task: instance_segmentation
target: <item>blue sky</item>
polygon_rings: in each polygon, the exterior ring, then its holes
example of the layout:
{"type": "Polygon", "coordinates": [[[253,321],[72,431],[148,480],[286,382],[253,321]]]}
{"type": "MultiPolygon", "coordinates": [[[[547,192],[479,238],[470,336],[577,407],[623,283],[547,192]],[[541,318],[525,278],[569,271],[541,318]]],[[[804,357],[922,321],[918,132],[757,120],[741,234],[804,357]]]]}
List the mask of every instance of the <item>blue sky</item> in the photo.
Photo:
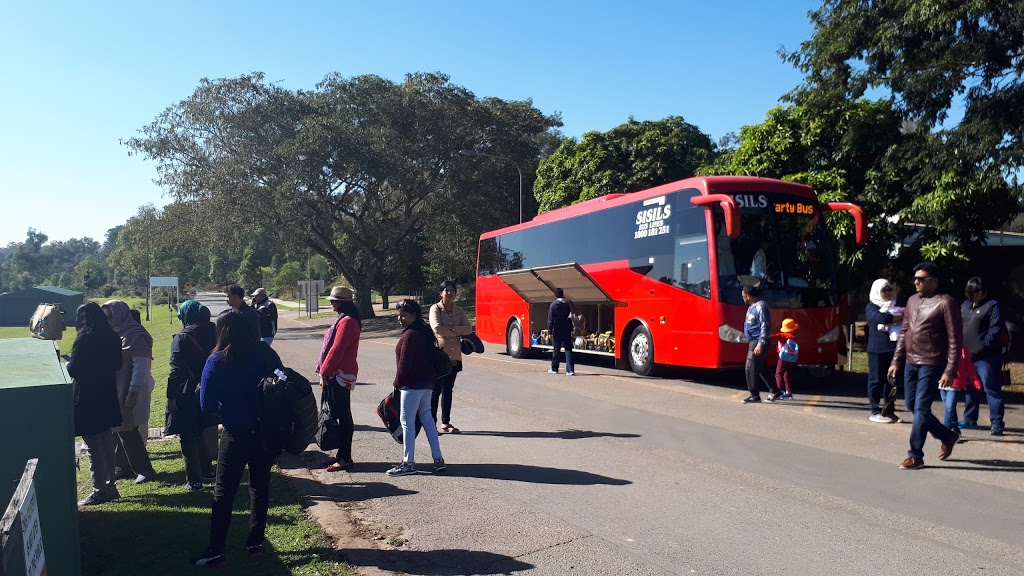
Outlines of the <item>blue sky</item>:
{"type": "Polygon", "coordinates": [[[124,222],[144,203],[165,204],[170,200],[154,183],[155,165],[129,153],[118,141],[132,136],[164,109],[190,96],[201,78],[224,78],[261,70],[270,81],[292,89],[310,89],[332,71],[347,76],[374,74],[400,81],[407,72],[440,71],[479,96],[532,100],[545,113],[561,112],[567,137],[613,128],[629,119],[652,120],[679,114],[715,139],[761,120],[782,95],[801,81],[799,72],[777,58],[778,48],[795,49],[812,34],[806,13],[821,4],[813,1],[574,1],[460,2],[451,1],[329,2],[36,2],[0,0],[0,187],[4,215],[0,219],[0,246],[23,239],[30,226],[57,240],[89,236],[101,242],[106,230],[124,222]]]}

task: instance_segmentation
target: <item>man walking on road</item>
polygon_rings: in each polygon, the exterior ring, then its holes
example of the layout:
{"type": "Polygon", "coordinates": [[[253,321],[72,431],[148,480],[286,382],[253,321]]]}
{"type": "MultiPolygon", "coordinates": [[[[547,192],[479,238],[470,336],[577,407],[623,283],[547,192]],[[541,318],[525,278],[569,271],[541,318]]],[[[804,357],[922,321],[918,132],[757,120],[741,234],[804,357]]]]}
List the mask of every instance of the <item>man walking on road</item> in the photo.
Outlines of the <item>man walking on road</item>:
{"type": "Polygon", "coordinates": [[[744,302],[748,307],[744,323],[744,334],[748,341],[748,352],[745,364],[745,376],[750,396],[742,401],[744,404],[761,403],[759,380],[764,382],[770,392],[770,396],[765,400],[770,403],[774,402],[783,396],[775,384],[775,379],[768,371],[766,363],[768,352],[767,342],[771,335],[770,330],[770,313],[767,305],[760,297],[760,290],[754,285],[744,285],[741,294],[744,302]]]}
{"type": "Polygon", "coordinates": [[[278,312],[275,303],[269,299],[267,292],[264,287],[259,287],[251,294],[252,298],[252,306],[258,314],[260,319],[259,323],[261,340],[269,345],[272,343],[278,328],[278,312]]]}
{"type": "Polygon", "coordinates": [[[956,376],[962,345],[962,329],[960,309],[950,295],[938,294],[939,268],[932,262],[923,262],[914,267],[914,283],[916,292],[908,301],[893,360],[888,370],[890,381],[895,377],[899,365],[905,358],[905,401],[908,411],[914,415],[907,458],[900,465],[900,469],[918,469],[924,467],[923,450],[927,432],[941,441],[939,460],[947,460],[960,435],[946,427],[932,414],[931,407],[940,386],[950,386],[956,376]]]}

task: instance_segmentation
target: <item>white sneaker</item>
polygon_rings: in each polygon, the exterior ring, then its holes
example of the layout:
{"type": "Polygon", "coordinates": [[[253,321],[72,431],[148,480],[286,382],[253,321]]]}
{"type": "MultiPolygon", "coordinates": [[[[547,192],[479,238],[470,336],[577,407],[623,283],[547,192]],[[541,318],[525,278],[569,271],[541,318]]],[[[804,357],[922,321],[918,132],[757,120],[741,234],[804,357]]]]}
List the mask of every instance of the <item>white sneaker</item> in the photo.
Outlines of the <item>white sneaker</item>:
{"type": "Polygon", "coordinates": [[[881,423],[893,423],[894,421],[888,417],[880,414],[872,414],[869,418],[870,422],[881,423]]]}
{"type": "Polygon", "coordinates": [[[567,372],[566,375],[570,376],[574,376],[575,374],[574,372],[570,371],[571,372],[567,372]]]}
{"type": "Polygon", "coordinates": [[[548,373],[553,374],[558,374],[558,371],[551,369],[550,370],[549,368],[548,373]]]}

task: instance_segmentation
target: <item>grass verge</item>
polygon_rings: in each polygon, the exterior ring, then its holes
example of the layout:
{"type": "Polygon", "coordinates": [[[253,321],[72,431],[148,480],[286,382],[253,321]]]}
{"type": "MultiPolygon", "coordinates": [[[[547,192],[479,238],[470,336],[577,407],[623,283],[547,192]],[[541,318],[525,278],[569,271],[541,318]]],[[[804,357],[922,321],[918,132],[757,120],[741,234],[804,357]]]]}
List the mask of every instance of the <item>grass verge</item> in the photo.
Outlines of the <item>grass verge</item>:
{"type": "MultiPolygon", "coordinates": [[[[107,504],[81,509],[79,516],[81,540],[82,574],[86,576],[112,576],[146,574],[183,574],[202,573],[203,569],[186,565],[188,558],[204,550],[209,538],[211,491],[189,492],[182,487],[185,481],[179,443],[175,438],[148,444],[153,464],[158,473],[157,480],[139,486],[127,481],[119,481],[120,500],[107,504]]],[[[339,555],[316,523],[307,518],[300,505],[299,497],[276,468],[273,473],[265,555],[261,558],[251,558],[242,550],[248,527],[248,488],[243,481],[235,501],[228,541],[228,564],[218,574],[251,576],[290,575],[313,576],[350,576],[355,573],[340,560],[339,555]]],[[[83,456],[78,474],[78,492],[83,498],[90,490],[88,458],[83,456]]]]}

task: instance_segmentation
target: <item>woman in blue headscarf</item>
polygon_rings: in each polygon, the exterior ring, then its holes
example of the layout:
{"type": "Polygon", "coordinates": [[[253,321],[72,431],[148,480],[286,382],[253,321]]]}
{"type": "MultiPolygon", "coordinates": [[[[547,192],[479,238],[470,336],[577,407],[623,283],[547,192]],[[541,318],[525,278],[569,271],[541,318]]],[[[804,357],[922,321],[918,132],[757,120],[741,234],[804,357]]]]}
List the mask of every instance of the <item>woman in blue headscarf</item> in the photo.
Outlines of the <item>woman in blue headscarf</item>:
{"type": "Polygon", "coordinates": [[[185,465],[186,479],[185,489],[192,491],[203,490],[203,480],[214,480],[212,461],[217,457],[203,437],[205,432],[211,431],[216,435],[216,418],[202,414],[197,391],[206,361],[216,343],[216,329],[211,320],[211,312],[206,306],[195,300],[188,300],[179,305],[178,316],[184,328],[173,337],[171,344],[170,367],[166,390],[167,406],[165,433],[179,435],[185,465]]]}

